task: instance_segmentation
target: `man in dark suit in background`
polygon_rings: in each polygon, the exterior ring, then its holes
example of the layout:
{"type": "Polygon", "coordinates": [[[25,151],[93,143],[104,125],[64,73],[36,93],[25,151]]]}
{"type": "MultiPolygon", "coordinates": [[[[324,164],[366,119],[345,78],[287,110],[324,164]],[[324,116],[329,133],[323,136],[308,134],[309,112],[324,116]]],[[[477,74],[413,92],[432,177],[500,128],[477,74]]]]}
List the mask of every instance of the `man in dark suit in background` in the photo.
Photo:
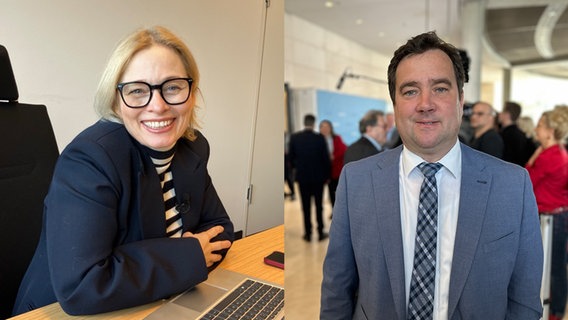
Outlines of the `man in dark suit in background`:
{"type": "Polygon", "coordinates": [[[384,145],[386,141],[387,128],[385,116],[383,112],[378,110],[369,110],[359,122],[359,129],[362,135],[359,139],[348,147],[344,156],[344,163],[355,161],[378,153],[384,150],[384,145]]]}
{"type": "Polygon", "coordinates": [[[517,102],[507,101],[504,106],[502,112],[497,116],[501,127],[500,133],[502,137],[504,145],[503,160],[517,164],[524,167],[528,160],[536,149],[536,145],[529,140],[526,136],[518,127],[516,123],[521,114],[522,110],[521,106],[517,102]]]}
{"type": "Polygon", "coordinates": [[[306,241],[311,241],[312,224],[311,221],[311,198],[313,197],[315,202],[316,212],[317,228],[320,242],[329,236],[324,232],[323,211],[323,191],[326,181],[330,178],[331,166],[327,145],[325,139],[321,134],[314,132],[315,118],[313,115],[309,114],[304,117],[304,123],[305,129],[292,135],[290,139],[289,152],[289,156],[292,164],[296,171],[296,181],[298,182],[303,211],[305,232],[303,238],[306,241]]]}

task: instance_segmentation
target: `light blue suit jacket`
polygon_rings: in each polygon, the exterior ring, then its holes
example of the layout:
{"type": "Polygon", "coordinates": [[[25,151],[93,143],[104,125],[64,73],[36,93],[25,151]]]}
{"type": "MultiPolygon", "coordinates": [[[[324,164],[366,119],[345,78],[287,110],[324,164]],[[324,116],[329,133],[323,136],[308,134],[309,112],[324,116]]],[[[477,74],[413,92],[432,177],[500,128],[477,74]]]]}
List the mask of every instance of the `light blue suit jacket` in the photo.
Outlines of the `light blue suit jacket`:
{"type": "MultiPolygon", "coordinates": [[[[539,319],[542,311],[540,294],[543,260],[543,250],[536,203],[531,182],[526,170],[476,151],[462,144],[462,173],[458,221],[450,282],[448,315],[450,320],[467,319],[493,320],[502,319],[539,319]]],[[[324,264],[320,319],[369,319],[406,320],[406,303],[399,191],[399,162],[402,146],[347,165],[343,169],[337,191],[330,234],[330,242],[324,264]]]]}

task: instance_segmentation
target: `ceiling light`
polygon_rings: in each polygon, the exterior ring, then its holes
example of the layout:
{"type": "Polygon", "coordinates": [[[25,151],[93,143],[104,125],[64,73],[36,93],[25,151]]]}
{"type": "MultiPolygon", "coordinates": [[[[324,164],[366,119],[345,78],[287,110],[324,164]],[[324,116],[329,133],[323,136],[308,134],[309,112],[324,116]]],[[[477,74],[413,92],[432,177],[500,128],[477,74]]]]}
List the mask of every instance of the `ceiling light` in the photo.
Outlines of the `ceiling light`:
{"type": "Polygon", "coordinates": [[[362,25],[363,24],[363,20],[361,19],[357,19],[355,23],[358,25],[362,25]]]}
{"type": "Polygon", "coordinates": [[[325,4],[324,4],[326,8],[331,8],[335,6],[335,3],[332,1],[325,1],[325,4]]]}
{"type": "Polygon", "coordinates": [[[564,12],[568,6],[568,4],[552,4],[548,5],[538,21],[534,35],[534,41],[536,48],[538,52],[543,58],[548,59],[553,58],[555,55],[554,51],[552,47],[551,40],[553,30],[557,23],[560,17],[560,13],[564,12]]]}

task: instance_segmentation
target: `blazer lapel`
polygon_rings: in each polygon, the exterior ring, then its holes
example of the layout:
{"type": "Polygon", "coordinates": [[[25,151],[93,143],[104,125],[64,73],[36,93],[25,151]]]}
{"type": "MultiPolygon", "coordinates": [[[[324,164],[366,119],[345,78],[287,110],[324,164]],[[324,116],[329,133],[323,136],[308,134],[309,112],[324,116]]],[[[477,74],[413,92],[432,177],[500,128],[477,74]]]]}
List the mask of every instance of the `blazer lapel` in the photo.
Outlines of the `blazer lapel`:
{"type": "Polygon", "coordinates": [[[190,213],[196,209],[194,204],[192,204],[192,199],[197,199],[201,198],[201,195],[197,194],[196,181],[203,181],[198,176],[199,169],[200,165],[205,165],[203,161],[194,153],[189,151],[185,148],[179,146],[173,160],[172,167],[172,171],[176,193],[177,206],[182,218],[184,232],[189,229],[190,213]]]}
{"type": "Polygon", "coordinates": [[[377,164],[378,168],[373,173],[373,184],[375,200],[375,208],[378,218],[379,242],[384,254],[387,267],[389,280],[391,284],[393,299],[395,304],[395,308],[399,319],[405,319],[406,309],[403,251],[400,212],[399,185],[399,159],[402,148],[397,148],[392,151],[385,152],[377,164]]]}
{"type": "Polygon", "coordinates": [[[460,192],[459,214],[458,219],[452,264],[449,293],[448,317],[451,319],[456,308],[472,265],[479,241],[486,210],[486,206],[492,181],[492,176],[483,171],[484,163],[482,159],[477,157],[475,153],[462,146],[462,172],[460,192]]]}
{"type": "Polygon", "coordinates": [[[137,177],[138,181],[134,181],[133,185],[138,187],[137,201],[133,202],[139,207],[134,209],[138,213],[141,224],[140,228],[144,238],[149,238],[164,237],[166,229],[165,222],[164,202],[158,175],[154,166],[148,156],[146,163],[144,155],[140,154],[139,168],[137,177]]]}

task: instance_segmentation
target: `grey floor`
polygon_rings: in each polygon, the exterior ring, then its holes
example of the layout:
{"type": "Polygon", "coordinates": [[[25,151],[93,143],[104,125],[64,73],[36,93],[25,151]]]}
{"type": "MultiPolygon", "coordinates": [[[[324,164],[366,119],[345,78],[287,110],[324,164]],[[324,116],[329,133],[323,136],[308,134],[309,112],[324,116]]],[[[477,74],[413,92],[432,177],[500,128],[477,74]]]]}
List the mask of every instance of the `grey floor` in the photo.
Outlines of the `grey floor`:
{"type": "MultiPolygon", "coordinates": [[[[308,243],[302,239],[304,232],[302,211],[298,192],[296,192],[296,200],[292,201],[288,198],[285,201],[284,207],[285,221],[285,250],[286,254],[285,281],[285,297],[286,319],[298,319],[303,320],[319,319],[320,293],[320,289],[322,277],[322,269],[323,261],[327,249],[328,239],[320,242],[317,239],[317,232],[314,231],[313,240],[308,243]]],[[[324,199],[324,215],[325,231],[328,232],[330,223],[329,217],[331,213],[331,206],[326,196],[324,199]]],[[[312,219],[315,224],[315,217],[312,219]]]]}

